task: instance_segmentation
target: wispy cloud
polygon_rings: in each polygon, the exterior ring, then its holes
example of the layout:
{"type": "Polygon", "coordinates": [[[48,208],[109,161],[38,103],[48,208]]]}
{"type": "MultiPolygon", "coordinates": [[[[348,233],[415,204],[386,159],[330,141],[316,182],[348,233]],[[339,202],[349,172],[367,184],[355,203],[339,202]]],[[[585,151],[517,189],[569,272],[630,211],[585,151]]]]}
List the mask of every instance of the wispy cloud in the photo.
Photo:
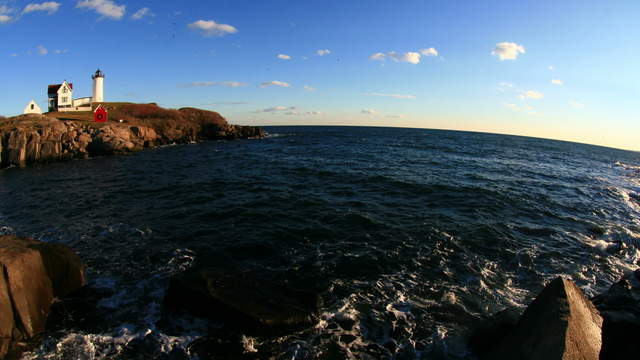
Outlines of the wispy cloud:
{"type": "Polygon", "coordinates": [[[371,60],[378,60],[382,61],[385,60],[386,56],[386,54],[380,52],[370,55],[369,58],[371,60]]]}
{"type": "Polygon", "coordinates": [[[43,46],[42,45],[38,45],[37,47],[39,56],[40,55],[43,56],[48,54],[48,50],[43,46]]]}
{"type": "Polygon", "coordinates": [[[283,106],[275,106],[273,107],[272,107],[260,110],[257,110],[254,112],[259,113],[271,113],[284,111],[288,110],[293,111],[297,109],[295,106],[289,106],[291,107],[283,106]]]}
{"type": "Polygon", "coordinates": [[[329,54],[332,52],[328,49],[319,49],[321,50],[317,50],[316,53],[319,56],[324,56],[329,54]]]}
{"type": "Polygon", "coordinates": [[[552,79],[551,82],[553,84],[558,85],[562,85],[565,83],[561,80],[557,79],[552,79]]]}
{"type": "Polygon", "coordinates": [[[151,16],[155,16],[153,15],[155,14],[151,13],[150,8],[146,7],[140,9],[131,16],[132,19],[135,20],[139,20],[145,18],[143,17],[151,16]]]}
{"type": "Polygon", "coordinates": [[[278,59],[285,60],[290,60],[291,58],[291,56],[284,54],[278,54],[277,57],[278,59]]]}
{"type": "Polygon", "coordinates": [[[515,104],[511,103],[504,103],[503,105],[508,108],[516,112],[520,110],[520,107],[515,104]]]}
{"type": "Polygon", "coordinates": [[[552,71],[553,70],[556,68],[552,65],[551,65],[547,67],[547,69],[552,71]]]}
{"type": "Polygon", "coordinates": [[[304,112],[296,111],[288,111],[283,114],[285,115],[304,116],[313,116],[325,114],[323,112],[315,111],[308,111],[304,112]]]}
{"type": "Polygon", "coordinates": [[[59,8],[61,4],[57,2],[44,2],[39,4],[35,3],[31,3],[26,6],[23,11],[23,13],[30,13],[36,11],[41,11],[46,12],[50,15],[58,11],[59,8]]]}
{"type": "Polygon", "coordinates": [[[377,111],[373,109],[365,109],[361,110],[361,113],[367,115],[372,115],[377,114],[377,111]]]}
{"type": "Polygon", "coordinates": [[[425,56],[438,56],[438,52],[435,48],[431,47],[433,48],[423,49],[419,50],[420,53],[425,56]]]}
{"type": "Polygon", "coordinates": [[[517,59],[517,58],[520,53],[525,54],[525,48],[521,45],[511,42],[500,42],[502,43],[497,43],[494,49],[491,54],[499,57],[501,61],[508,60],[513,60],[517,59]]]}
{"type": "Polygon", "coordinates": [[[64,54],[68,52],[68,49],[57,49],[53,51],[55,52],[53,53],[58,54],[64,54]]]}
{"type": "Polygon", "coordinates": [[[393,118],[397,119],[400,118],[405,118],[408,116],[404,114],[400,114],[396,115],[390,114],[391,115],[386,115],[385,118],[393,118]]]}
{"type": "Polygon", "coordinates": [[[82,1],[78,1],[75,8],[84,8],[91,9],[103,16],[100,18],[108,18],[112,19],[117,20],[121,19],[124,15],[126,11],[126,5],[117,5],[114,1],[110,0],[84,0],[82,1]]]}
{"type": "Polygon", "coordinates": [[[221,24],[216,22],[212,20],[198,20],[194,22],[187,25],[192,30],[199,32],[206,37],[218,37],[223,36],[229,34],[237,33],[238,31],[234,26],[226,24],[221,24]]]}
{"type": "Polygon", "coordinates": [[[274,81],[266,82],[261,83],[260,86],[261,87],[265,88],[271,86],[285,87],[289,87],[291,86],[289,83],[275,80],[274,81]]]}
{"type": "Polygon", "coordinates": [[[374,96],[385,97],[389,97],[399,99],[416,99],[416,96],[414,95],[396,94],[392,94],[372,93],[366,93],[363,95],[374,96]]]}
{"type": "Polygon", "coordinates": [[[309,85],[304,85],[304,87],[303,87],[305,91],[311,92],[315,91],[315,88],[309,85]]]}
{"type": "Polygon", "coordinates": [[[544,98],[544,94],[543,94],[540,92],[533,90],[528,90],[521,95],[523,95],[527,98],[534,99],[540,99],[544,98]]]}
{"type": "Polygon", "coordinates": [[[179,86],[184,87],[203,87],[222,86],[235,88],[240,87],[246,86],[246,84],[241,82],[233,81],[203,81],[201,82],[194,82],[182,84],[179,86]]]}
{"type": "Polygon", "coordinates": [[[581,109],[584,108],[585,105],[583,103],[573,100],[571,101],[569,101],[569,105],[577,109],[581,109]]]}
{"type": "Polygon", "coordinates": [[[10,22],[12,18],[8,15],[4,14],[0,14],[0,24],[7,23],[9,23],[10,22]]]}
{"type": "Polygon", "coordinates": [[[229,101],[225,102],[214,102],[207,105],[244,105],[249,104],[249,102],[235,101],[229,101]]]}

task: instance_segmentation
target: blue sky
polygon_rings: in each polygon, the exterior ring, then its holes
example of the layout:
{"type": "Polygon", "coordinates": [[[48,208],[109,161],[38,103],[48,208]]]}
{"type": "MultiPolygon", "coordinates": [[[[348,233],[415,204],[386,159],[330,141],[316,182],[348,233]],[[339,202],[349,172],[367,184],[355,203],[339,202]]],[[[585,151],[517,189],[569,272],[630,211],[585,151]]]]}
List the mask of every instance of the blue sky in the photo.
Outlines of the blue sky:
{"type": "Polygon", "coordinates": [[[304,124],[397,126],[494,132],[570,140],[640,151],[640,117],[637,104],[640,93],[640,27],[637,23],[640,7],[638,0],[620,1],[430,1],[426,0],[384,1],[380,0],[268,1],[242,0],[222,1],[80,0],[39,1],[0,0],[0,76],[7,85],[0,98],[0,115],[18,115],[31,98],[46,107],[46,85],[67,80],[74,83],[74,97],[91,96],[91,75],[99,66],[105,73],[105,101],[156,102],[165,107],[191,106],[218,111],[232,123],[262,125],[304,124]]]}

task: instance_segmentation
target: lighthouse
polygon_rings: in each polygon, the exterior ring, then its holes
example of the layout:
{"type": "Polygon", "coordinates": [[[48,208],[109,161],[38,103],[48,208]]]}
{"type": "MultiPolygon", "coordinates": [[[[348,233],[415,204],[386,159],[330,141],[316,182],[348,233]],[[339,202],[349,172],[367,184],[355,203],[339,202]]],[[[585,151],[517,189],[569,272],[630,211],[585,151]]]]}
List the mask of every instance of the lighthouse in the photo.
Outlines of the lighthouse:
{"type": "Polygon", "coordinates": [[[92,75],[93,83],[93,91],[92,102],[104,102],[104,94],[103,90],[104,82],[104,73],[99,69],[92,75]]]}

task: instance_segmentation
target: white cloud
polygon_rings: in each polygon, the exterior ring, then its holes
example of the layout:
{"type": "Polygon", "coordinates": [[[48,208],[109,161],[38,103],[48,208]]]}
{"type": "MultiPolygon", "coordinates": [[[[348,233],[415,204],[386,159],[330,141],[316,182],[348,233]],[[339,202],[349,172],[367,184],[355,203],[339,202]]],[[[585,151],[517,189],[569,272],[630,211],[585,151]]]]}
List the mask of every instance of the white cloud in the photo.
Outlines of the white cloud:
{"type": "Polygon", "coordinates": [[[16,53],[13,53],[9,56],[14,57],[20,56],[16,53]]]}
{"type": "Polygon", "coordinates": [[[544,94],[534,90],[528,90],[523,94],[526,98],[537,99],[542,99],[544,96],[544,94]]]}
{"type": "Polygon", "coordinates": [[[554,70],[555,68],[555,67],[551,65],[546,68],[549,70],[554,70]]]}
{"type": "Polygon", "coordinates": [[[582,109],[584,106],[584,104],[574,100],[570,101],[569,100],[569,105],[577,109],[582,109]]]}
{"type": "Polygon", "coordinates": [[[319,49],[321,50],[317,50],[316,53],[319,56],[324,56],[329,54],[332,52],[328,49],[319,49]]]}
{"type": "Polygon", "coordinates": [[[519,111],[520,109],[516,104],[510,103],[504,103],[506,104],[502,104],[506,107],[514,111],[519,111]]]}
{"type": "Polygon", "coordinates": [[[0,5],[0,24],[7,23],[11,22],[12,20],[11,14],[14,12],[14,9],[7,7],[9,6],[4,5],[0,5]]]}
{"type": "Polygon", "coordinates": [[[386,55],[383,53],[380,52],[373,54],[370,56],[369,57],[370,60],[385,60],[386,55]]]}
{"type": "Polygon", "coordinates": [[[416,96],[412,95],[394,94],[390,94],[372,93],[367,93],[364,95],[372,96],[389,97],[399,99],[416,99],[416,96]]]}
{"type": "Polygon", "coordinates": [[[501,82],[497,85],[499,85],[499,87],[508,88],[514,88],[514,85],[512,83],[506,82],[501,82]]]}
{"type": "Polygon", "coordinates": [[[422,49],[417,52],[411,52],[400,53],[392,51],[385,53],[380,52],[370,55],[368,59],[373,60],[383,61],[389,58],[396,62],[405,62],[413,64],[419,64],[421,60],[421,55],[429,57],[438,55],[438,51],[434,48],[430,48],[428,49],[422,49]]]}
{"type": "Polygon", "coordinates": [[[92,9],[102,16],[102,18],[110,18],[116,20],[120,19],[124,16],[126,5],[118,5],[111,0],[86,0],[82,1],[78,1],[75,8],[85,8],[92,9]]]}
{"type": "Polygon", "coordinates": [[[43,46],[42,45],[38,45],[37,47],[38,51],[38,54],[41,55],[46,55],[48,54],[48,50],[43,46]]]}
{"type": "Polygon", "coordinates": [[[304,87],[304,91],[305,90],[310,92],[315,91],[315,88],[309,85],[304,85],[303,89],[304,87]]]}
{"type": "Polygon", "coordinates": [[[431,47],[433,48],[423,49],[419,50],[420,53],[425,56],[438,56],[438,52],[435,48],[431,47]]]}
{"type": "Polygon", "coordinates": [[[506,60],[514,60],[518,58],[519,53],[525,53],[525,48],[521,45],[511,42],[500,42],[502,43],[497,43],[494,49],[491,54],[499,57],[501,61],[506,60]]]}
{"type": "Polygon", "coordinates": [[[43,11],[48,12],[49,16],[50,15],[56,12],[57,12],[61,4],[56,2],[42,2],[44,3],[37,4],[33,3],[28,5],[24,8],[23,13],[29,13],[35,11],[43,11]]]}
{"type": "Polygon", "coordinates": [[[368,115],[372,115],[377,114],[377,111],[372,109],[364,109],[360,112],[363,114],[368,115]]]}
{"type": "Polygon", "coordinates": [[[290,84],[285,82],[275,80],[273,81],[260,83],[260,87],[266,88],[265,87],[273,86],[284,87],[290,87],[290,84]]]}
{"type": "Polygon", "coordinates": [[[277,58],[284,60],[290,60],[291,58],[291,56],[284,54],[279,54],[278,53],[277,58]]]}
{"type": "Polygon", "coordinates": [[[246,86],[246,84],[241,82],[233,81],[205,81],[203,82],[193,82],[181,85],[183,86],[181,87],[205,87],[220,86],[231,87],[233,88],[246,86]]]}
{"type": "Polygon", "coordinates": [[[146,16],[154,16],[154,14],[150,12],[150,9],[146,7],[140,9],[131,16],[132,19],[135,20],[139,20],[145,17],[146,16]]]}
{"type": "Polygon", "coordinates": [[[387,115],[384,117],[389,118],[405,118],[408,116],[404,114],[400,114],[398,115],[387,115]]]}
{"type": "Polygon", "coordinates": [[[188,25],[192,30],[201,32],[203,36],[210,37],[219,36],[223,36],[229,34],[237,33],[238,31],[235,27],[227,24],[219,24],[212,20],[198,20],[188,25]]]}
{"type": "Polygon", "coordinates": [[[565,83],[561,80],[557,79],[552,79],[551,82],[553,84],[558,85],[562,85],[565,83]]]}
{"type": "Polygon", "coordinates": [[[408,52],[403,54],[399,54],[395,52],[390,52],[386,55],[394,60],[394,61],[399,62],[407,62],[412,64],[416,64],[420,63],[420,57],[421,57],[420,53],[414,52],[408,52]]]}
{"type": "Polygon", "coordinates": [[[68,52],[68,49],[57,49],[53,51],[55,52],[53,53],[58,54],[63,54],[68,52]]]}

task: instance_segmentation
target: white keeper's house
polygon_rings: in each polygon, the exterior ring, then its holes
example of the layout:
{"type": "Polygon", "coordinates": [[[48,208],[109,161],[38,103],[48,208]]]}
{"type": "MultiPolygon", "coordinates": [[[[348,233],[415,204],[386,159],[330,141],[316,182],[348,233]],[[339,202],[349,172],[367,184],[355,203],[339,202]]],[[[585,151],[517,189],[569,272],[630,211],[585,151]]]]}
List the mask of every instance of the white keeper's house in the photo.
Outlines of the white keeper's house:
{"type": "MultiPolygon", "coordinates": [[[[70,83],[65,80],[60,84],[48,85],[47,93],[48,95],[48,112],[59,111],[59,112],[82,111],[92,111],[92,104],[104,102],[104,73],[99,69],[92,75],[93,85],[93,92],[91,97],[73,98],[73,83],[70,83]]],[[[30,109],[31,102],[27,107],[30,109]]]]}

